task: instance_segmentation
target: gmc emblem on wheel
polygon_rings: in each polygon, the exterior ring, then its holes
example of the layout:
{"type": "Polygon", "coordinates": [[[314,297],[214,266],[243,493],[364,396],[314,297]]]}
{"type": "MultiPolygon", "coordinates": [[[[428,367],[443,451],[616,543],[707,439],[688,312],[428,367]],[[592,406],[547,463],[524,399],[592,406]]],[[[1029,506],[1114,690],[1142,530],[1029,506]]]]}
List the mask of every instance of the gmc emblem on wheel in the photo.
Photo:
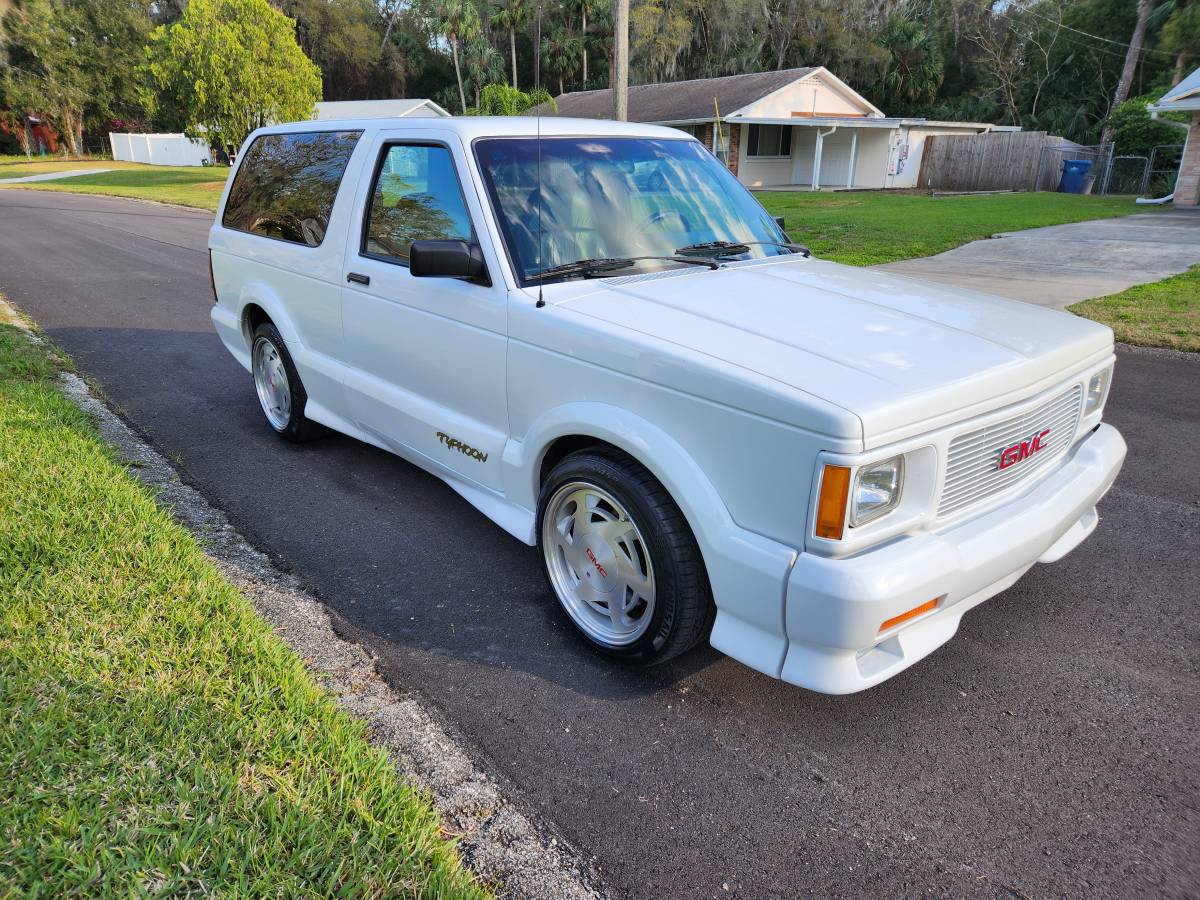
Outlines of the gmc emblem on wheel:
{"type": "Polygon", "coordinates": [[[1046,429],[1031,437],[1017,443],[1000,451],[998,459],[998,469],[1004,469],[1016,464],[1045,449],[1046,445],[1045,440],[1051,429],[1046,429]]]}
{"type": "Polygon", "coordinates": [[[595,554],[590,547],[586,551],[587,556],[601,576],[602,577],[606,578],[608,573],[598,560],[595,554]]]}

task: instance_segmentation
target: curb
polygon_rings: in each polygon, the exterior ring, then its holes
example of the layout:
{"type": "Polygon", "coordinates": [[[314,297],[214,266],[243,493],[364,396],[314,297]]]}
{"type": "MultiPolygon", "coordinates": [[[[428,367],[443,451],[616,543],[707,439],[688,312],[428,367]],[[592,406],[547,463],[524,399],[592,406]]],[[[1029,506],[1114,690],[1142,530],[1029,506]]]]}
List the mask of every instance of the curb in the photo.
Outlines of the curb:
{"type": "MultiPolygon", "coordinates": [[[[386,751],[406,783],[430,796],[442,817],[444,830],[453,833],[464,865],[501,897],[537,900],[599,900],[605,896],[597,872],[547,824],[533,821],[472,759],[467,751],[414,695],[397,693],[376,671],[376,658],[364,647],[338,636],[335,616],[316,599],[301,590],[298,579],[275,568],[265,555],[251,546],[197,490],[183,483],[175,469],[105,405],[79,376],[65,372],[61,376],[62,391],[94,419],[103,439],[114,447],[132,475],[155,492],[157,502],[194,535],[213,564],[248,599],[342,709],[367,723],[372,744],[386,751]]],[[[12,323],[39,342],[43,340],[4,299],[0,297],[0,322],[12,323]]]]}

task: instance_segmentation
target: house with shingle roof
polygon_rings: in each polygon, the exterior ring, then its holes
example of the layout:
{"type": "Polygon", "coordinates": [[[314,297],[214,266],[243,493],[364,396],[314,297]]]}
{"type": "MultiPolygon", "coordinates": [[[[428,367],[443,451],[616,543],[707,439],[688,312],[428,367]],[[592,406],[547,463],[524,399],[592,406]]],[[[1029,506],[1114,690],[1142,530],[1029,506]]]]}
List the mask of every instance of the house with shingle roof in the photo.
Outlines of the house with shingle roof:
{"type": "MultiPolygon", "coordinates": [[[[690,132],[714,151],[746,186],[768,188],[892,188],[915,187],[926,137],[937,134],[977,134],[998,128],[986,123],[933,121],[922,118],[892,118],[822,66],[629,87],[627,116],[631,121],[668,125],[690,132]]],[[[613,90],[606,89],[565,93],[556,98],[556,112],[543,105],[541,114],[588,118],[612,118],[613,90]]]]}

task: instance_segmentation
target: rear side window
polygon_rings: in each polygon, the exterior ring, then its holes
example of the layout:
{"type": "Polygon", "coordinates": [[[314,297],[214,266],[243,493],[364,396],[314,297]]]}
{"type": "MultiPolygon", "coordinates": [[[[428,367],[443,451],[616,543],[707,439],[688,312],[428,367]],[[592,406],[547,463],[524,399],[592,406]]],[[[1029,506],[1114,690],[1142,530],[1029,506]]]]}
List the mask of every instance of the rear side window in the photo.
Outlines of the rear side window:
{"type": "Polygon", "coordinates": [[[313,247],[322,243],[340,182],[361,131],[264,134],[256,139],[247,151],[230,190],[222,220],[224,227],[313,247]]]}

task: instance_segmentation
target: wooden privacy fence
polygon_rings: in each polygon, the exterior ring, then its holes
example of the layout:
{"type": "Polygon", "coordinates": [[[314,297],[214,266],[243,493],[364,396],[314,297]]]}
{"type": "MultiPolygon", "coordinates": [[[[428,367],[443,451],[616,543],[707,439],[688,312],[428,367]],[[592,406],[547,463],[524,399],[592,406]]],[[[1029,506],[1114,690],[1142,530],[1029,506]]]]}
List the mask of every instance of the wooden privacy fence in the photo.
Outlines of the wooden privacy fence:
{"type": "Polygon", "coordinates": [[[918,186],[943,191],[1025,190],[1054,190],[1058,182],[1060,171],[1046,172],[1043,165],[1044,148],[1084,149],[1079,145],[1041,131],[1019,132],[993,132],[975,135],[936,135],[927,138],[918,179],[918,186]]]}

